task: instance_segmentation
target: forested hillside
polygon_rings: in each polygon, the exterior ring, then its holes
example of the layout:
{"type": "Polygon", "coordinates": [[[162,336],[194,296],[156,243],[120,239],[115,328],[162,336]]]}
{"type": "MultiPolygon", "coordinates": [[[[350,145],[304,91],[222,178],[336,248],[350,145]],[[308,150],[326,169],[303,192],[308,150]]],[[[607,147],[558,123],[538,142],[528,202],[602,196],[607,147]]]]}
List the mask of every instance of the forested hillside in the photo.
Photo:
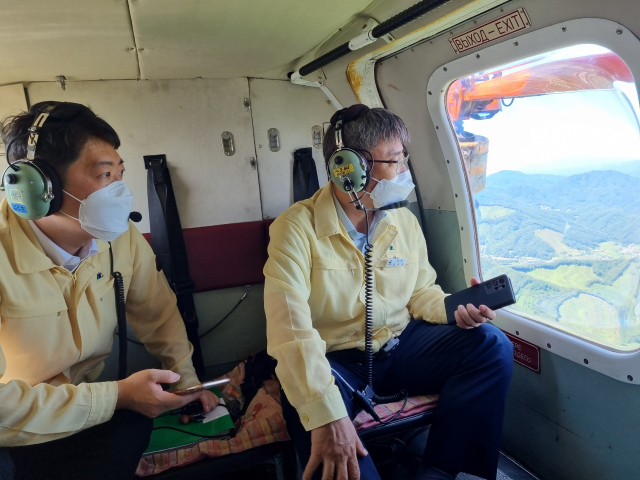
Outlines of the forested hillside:
{"type": "Polygon", "coordinates": [[[523,173],[514,171],[504,171],[488,176],[485,189],[475,197],[484,278],[507,272],[512,279],[518,300],[516,308],[581,335],[620,349],[640,348],[640,303],[638,299],[640,277],[640,177],[633,176],[636,161],[624,166],[629,171],[597,170],[568,176],[523,173]]]}

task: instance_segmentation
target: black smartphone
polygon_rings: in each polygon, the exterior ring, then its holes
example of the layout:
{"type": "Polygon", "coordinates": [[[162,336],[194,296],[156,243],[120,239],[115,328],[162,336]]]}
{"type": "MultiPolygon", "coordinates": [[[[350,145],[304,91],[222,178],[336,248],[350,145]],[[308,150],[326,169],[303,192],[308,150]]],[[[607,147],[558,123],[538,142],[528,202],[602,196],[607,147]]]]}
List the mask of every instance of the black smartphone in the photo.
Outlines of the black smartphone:
{"type": "Polygon", "coordinates": [[[445,298],[445,306],[447,317],[447,323],[451,325],[456,324],[454,313],[460,305],[472,304],[477,307],[484,305],[495,311],[506,306],[516,303],[515,297],[509,277],[505,274],[484,281],[479,284],[460,291],[445,298]]]}

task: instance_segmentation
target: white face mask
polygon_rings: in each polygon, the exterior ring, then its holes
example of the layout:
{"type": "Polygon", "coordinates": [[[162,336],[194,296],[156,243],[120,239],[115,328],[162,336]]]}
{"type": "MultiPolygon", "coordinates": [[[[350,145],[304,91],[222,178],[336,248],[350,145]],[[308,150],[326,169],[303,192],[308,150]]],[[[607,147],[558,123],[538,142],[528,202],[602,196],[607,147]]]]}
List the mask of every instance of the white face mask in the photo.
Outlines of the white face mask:
{"type": "Polygon", "coordinates": [[[395,202],[399,202],[405,200],[415,187],[409,170],[406,170],[390,180],[383,179],[379,180],[372,178],[378,182],[369,194],[373,201],[375,208],[379,208],[395,202]]]}
{"type": "Polygon", "coordinates": [[[89,195],[85,200],[81,200],[63,190],[69,196],[80,202],[79,218],[73,217],[60,210],[65,215],[79,221],[82,228],[96,238],[106,241],[112,241],[129,229],[129,217],[133,196],[123,181],[115,181],[89,195]]]}

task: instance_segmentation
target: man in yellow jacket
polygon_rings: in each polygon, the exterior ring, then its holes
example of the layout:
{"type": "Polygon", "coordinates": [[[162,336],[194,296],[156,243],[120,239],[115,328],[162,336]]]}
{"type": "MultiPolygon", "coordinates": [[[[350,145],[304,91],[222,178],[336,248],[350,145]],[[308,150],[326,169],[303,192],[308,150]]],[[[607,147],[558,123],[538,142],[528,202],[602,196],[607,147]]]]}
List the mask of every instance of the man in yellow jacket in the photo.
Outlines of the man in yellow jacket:
{"type": "Polygon", "coordinates": [[[82,104],[43,102],[5,123],[2,133],[9,163],[27,158],[27,136],[36,116],[46,109],[51,113],[39,130],[34,159],[51,168],[60,179],[63,194],[57,212],[33,221],[18,216],[4,198],[0,205],[0,478],[131,479],[142,452],[146,449],[151,431],[151,418],[199,398],[205,410],[213,408],[218,400],[211,392],[180,396],[162,390],[162,383],[178,389],[199,383],[191,362],[192,350],[174,296],[162,273],[157,271],[154,254],[142,235],[127,221],[132,197],[123,181],[124,163],[116,150],[121,143],[114,129],[82,104]],[[162,362],[163,370],[143,370],[119,381],[95,382],[112,347],[116,326],[114,280],[111,274],[110,247],[113,255],[113,270],[123,274],[128,320],[137,338],[162,362]]]}
{"type": "MultiPolygon", "coordinates": [[[[283,408],[288,429],[302,464],[306,466],[303,478],[332,479],[380,479],[350,420],[359,412],[352,395],[366,385],[364,251],[366,223],[365,213],[355,209],[350,196],[330,182],[310,199],[295,204],[277,218],[270,228],[269,258],[264,269],[268,351],[277,361],[277,373],[283,388],[283,408]]],[[[373,310],[373,346],[375,352],[373,386],[378,395],[390,395],[404,389],[411,395],[440,393],[419,479],[453,479],[459,471],[495,479],[506,396],[512,369],[512,345],[498,329],[484,322],[496,316],[487,306],[460,305],[455,314],[457,325],[447,325],[444,303],[445,294],[436,283],[436,274],[428,261],[425,240],[415,216],[405,209],[368,212],[373,249],[374,281],[373,310]]],[[[371,180],[361,201],[369,210],[404,200],[413,188],[404,147],[410,136],[402,120],[387,110],[355,105],[340,112],[344,122],[342,137],[345,147],[363,152],[371,170],[371,180]]],[[[336,149],[335,127],[338,116],[334,115],[324,141],[324,155],[327,162],[336,149]]]]}

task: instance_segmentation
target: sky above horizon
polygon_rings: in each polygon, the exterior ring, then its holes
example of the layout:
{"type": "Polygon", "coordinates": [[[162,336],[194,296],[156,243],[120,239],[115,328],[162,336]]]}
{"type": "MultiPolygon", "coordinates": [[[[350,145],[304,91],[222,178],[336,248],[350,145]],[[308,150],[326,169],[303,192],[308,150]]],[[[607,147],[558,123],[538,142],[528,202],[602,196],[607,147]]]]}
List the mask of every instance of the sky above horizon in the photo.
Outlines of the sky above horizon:
{"type": "MultiPolygon", "coordinates": [[[[466,131],[487,137],[489,141],[487,175],[504,170],[524,171],[530,173],[552,173],[558,169],[575,167],[600,166],[609,162],[616,164],[640,159],[640,109],[636,87],[633,83],[615,82],[615,90],[596,90],[553,94],[522,98],[515,98],[511,106],[505,107],[490,120],[466,120],[463,125],[466,131]]],[[[584,45],[551,53],[548,58],[564,58],[608,51],[602,47],[584,45]]]]}

